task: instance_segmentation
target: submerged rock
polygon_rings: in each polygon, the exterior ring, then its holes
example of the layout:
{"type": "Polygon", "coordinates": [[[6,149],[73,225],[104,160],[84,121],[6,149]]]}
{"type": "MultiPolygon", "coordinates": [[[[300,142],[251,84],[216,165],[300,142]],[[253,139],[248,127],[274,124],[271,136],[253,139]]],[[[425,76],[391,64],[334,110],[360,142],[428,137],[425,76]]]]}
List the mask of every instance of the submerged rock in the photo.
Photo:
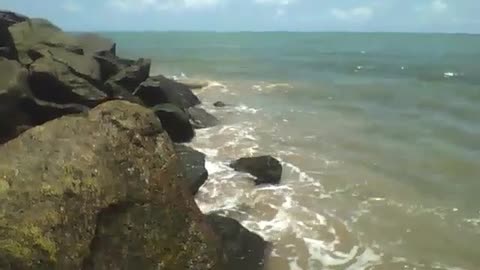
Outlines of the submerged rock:
{"type": "Polygon", "coordinates": [[[172,145],[157,118],[152,111],[131,103],[122,101],[113,101],[102,104],[85,115],[64,117],[29,130],[16,139],[0,146],[0,260],[0,269],[63,269],[68,270],[87,269],[174,269],[201,270],[222,269],[219,244],[213,232],[179,178],[177,159],[172,145]]]}
{"type": "Polygon", "coordinates": [[[225,103],[221,101],[218,101],[213,104],[215,107],[226,107],[226,104],[225,103]]]}
{"type": "Polygon", "coordinates": [[[159,76],[151,77],[140,85],[135,91],[134,94],[140,98],[148,106],[153,106],[165,103],[171,103],[182,109],[186,109],[194,106],[200,104],[200,101],[196,95],[195,96],[189,87],[160,75],[159,76]]]}
{"type": "Polygon", "coordinates": [[[205,167],[205,154],[202,153],[190,147],[179,144],[175,144],[175,149],[180,161],[185,179],[187,182],[190,192],[195,195],[208,178],[208,172],[205,167]]]}
{"type": "Polygon", "coordinates": [[[203,109],[198,107],[192,107],[188,109],[189,116],[195,129],[200,129],[212,127],[218,125],[220,122],[217,118],[209,113],[203,109]]]}
{"type": "Polygon", "coordinates": [[[221,240],[223,249],[227,259],[227,264],[226,269],[231,270],[260,270],[264,269],[266,255],[269,251],[270,247],[269,243],[259,236],[245,229],[240,223],[233,219],[213,214],[207,216],[208,222],[219,236],[221,240]]]}
{"type": "Polygon", "coordinates": [[[263,184],[277,184],[281,181],[282,171],[282,166],[278,160],[270,156],[258,156],[260,157],[242,158],[231,163],[230,166],[237,171],[244,172],[248,173],[256,177],[255,183],[258,185],[263,184]]]}
{"type": "Polygon", "coordinates": [[[182,110],[176,106],[172,104],[163,104],[153,107],[152,109],[161,121],[163,126],[172,140],[177,143],[190,142],[193,138],[195,134],[194,130],[190,122],[187,114],[182,110]]]}

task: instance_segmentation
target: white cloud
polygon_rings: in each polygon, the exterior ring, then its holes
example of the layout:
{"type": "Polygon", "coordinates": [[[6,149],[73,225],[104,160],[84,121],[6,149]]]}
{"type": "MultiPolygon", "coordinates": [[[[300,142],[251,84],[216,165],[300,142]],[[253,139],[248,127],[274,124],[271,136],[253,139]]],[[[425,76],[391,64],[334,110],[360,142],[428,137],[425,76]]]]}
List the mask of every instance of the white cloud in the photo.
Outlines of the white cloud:
{"type": "Polygon", "coordinates": [[[267,5],[274,6],[275,8],[275,15],[278,17],[284,16],[287,12],[287,7],[296,1],[297,0],[254,0],[254,3],[263,5],[267,5]]]}
{"type": "Polygon", "coordinates": [[[443,0],[433,0],[431,4],[431,10],[437,13],[441,13],[445,12],[448,8],[448,4],[443,0]]]}
{"type": "Polygon", "coordinates": [[[83,10],[83,8],[79,3],[71,1],[67,1],[62,4],[62,7],[65,11],[74,13],[79,12],[83,10]]]}
{"type": "Polygon", "coordinates": [[[354,7],[356,8],[346,9],[339,9],[335,8],[330,11],[331,15],[335,17],[335,18],[339,20],[350,21],[356,21],[356,22],[369,20],[373,16],[374,12],[372,8],[368,7],[354,7]]]}
{"type": "Polygon", "coordinates": [[[108,4],[113,7],[123,11],[141,11],[149,9],[159,10],[180,9],[199,9],[204,8],[213,7],[220,3],[220,0],[109,0],[108,4]]]}

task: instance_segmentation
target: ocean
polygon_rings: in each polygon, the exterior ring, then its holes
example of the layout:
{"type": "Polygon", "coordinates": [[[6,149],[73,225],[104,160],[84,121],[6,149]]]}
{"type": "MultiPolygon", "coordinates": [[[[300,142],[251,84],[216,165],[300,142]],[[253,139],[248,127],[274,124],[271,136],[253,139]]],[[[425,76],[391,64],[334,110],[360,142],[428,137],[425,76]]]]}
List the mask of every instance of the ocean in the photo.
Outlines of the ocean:
{"type": "Polygon", "coordinates": [[[209,81],[209,86],[195,91],[203,101],[203,107],[222,121],[222,125],[199,131],[191,145],[207,154],[207,168],[211,176],[197,196],[197,203],[204,212],[215,211],[234,218],[272,243],[273,249],[266,270],[332,269],[337,270],[456,269],[480,270],[480,36],[459,34],[321,33],[258,33],[166,32],[124,33],[104,33],[117,42],[120,55],[128,57],[147,57],[153,60],[153,72],[176,78],[209,81]],[[227,166],[230,161],[241,157],[270,154],[280,159],[285,170],[281,185],[255,187],[248,175],[234,172],[227,166]],[[219,100],[230,105],[224,108],[215,108],[212,104],[219,100]]]}

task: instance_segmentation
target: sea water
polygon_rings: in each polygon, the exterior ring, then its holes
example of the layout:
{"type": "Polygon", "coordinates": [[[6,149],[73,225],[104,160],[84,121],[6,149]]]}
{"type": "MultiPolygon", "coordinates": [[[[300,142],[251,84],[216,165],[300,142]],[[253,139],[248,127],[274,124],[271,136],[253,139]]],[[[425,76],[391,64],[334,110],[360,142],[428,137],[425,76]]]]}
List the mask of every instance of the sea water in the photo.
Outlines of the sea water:
{"type": "Polygon", "coordinates": [[[267,270],[332,269],[364,270],[429,269],[480,269],[480,35],[358,33],[273,33],[150,32],[146,33],[102,33],[117,41],[120,55],[130,57],[150,57],[153,61],[153,74],[159,73],[178,79],[193,79],[211,82],[196,92],[203,101],[203,107],[222,121],[222,125],[199,131],[191,145],[207,154],[207,168],[211,176],[197,196],[197,203],[204,212],[216,211],[239,220],[243,225],[273,243],[267,270]],[[230,161],[241,157],[270,154],[280,159],[284,168],[282,183],[277,186],[254,186],[249,175],[235,172],[227,166],[230,161]],[[215,108],[212,103],[219,100],[229,104],[224,108],[215,108]]]}

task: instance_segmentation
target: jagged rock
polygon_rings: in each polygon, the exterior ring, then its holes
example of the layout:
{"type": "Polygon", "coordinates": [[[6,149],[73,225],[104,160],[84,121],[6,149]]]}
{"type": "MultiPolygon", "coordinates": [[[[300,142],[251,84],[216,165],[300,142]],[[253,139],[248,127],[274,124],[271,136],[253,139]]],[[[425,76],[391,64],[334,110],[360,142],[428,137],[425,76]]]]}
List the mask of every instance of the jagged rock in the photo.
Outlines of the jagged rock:
{"type": "Polygon", "coordinates": [[[219,124],[219,120],[214,116],[208,113],[208,112],[201,108],[196,107],[192,107],[187,109],[194,128],[199,129],[207,128],[215,126],[219,124]]]}
{"type": "Polygon", "coordinates": [[[226,255],[227,261],[226,269],[231,270],[263,270],[265,263],[265,256],[269,253],[270,247],[269,243],[265,241],[259,236],[243,227],[240,223],[233,219],[213,214],[207,215],[207,220],[221,240],[224,253],[226,255]]]}
{"type": "Polygon", "coordinates": [[[31,98],[31,94],[27,80],[28,71],[17,62],[12,60],[8,60],[4,58],[0,58],[0,143],[5,141],[18,135],[19,133],[18,126],[27,126],[32,125],[29,116],[25,113],[20,111],[18,107],[21,102],[26,99],[31,98]]]}
{"type": "Polygon", "coordinates": [[[147,79],[149,75],[151,66],[151,60],[141,58],[131,65],[127,65],[120,60],[117,61],[123,66],[119,66],[120,71],[114,75],[109,79],[109,82],[114,83],[122,87],[131,93],[133,93],[141,83],[147,79]]]}
{"type": "Polygon", "coordinates": [[[244,172],[248,173],[256,177],[255,183],[258,185],[263,184],[277,184],[280,182],[282,174],[282,166],[278,160],[270,156],[260,156],[258,157],[242,158],[238,160],[231,163],[230,166],[237,171],[244,172]]]}
{"type": "Polygon", "coordinates": [[[72,36],[65,33],[59,28],[48,21],[43,19],[30,19],[21,23],[17,23],[9,27],[9,31],[18,54],[18,60],[24,65],[28,65],[34,62],[38,56],[39,52],[46,48],[60,48],[64,50],[78,54],[83,54],[83,50],[79,45],[77,40],[72,36]]]}
{"type": "Polygon", "coordinates": [[[137,88],[134,93],[137,96],[148,106],[153,106],[165,103],[171,103],[182,109],[186,109],[194,106],[200,104],[200,101],[187,86],[167,78],[163,76],[159,75],[160,76],[150,77],[137,88]]]}
{"type": "Polygon", "coordinates": [[[183,171],[184,176],[189,188],[190,192],[195,195],[208,178],[208,172],[205,167],[205,154],[202,153],[190,147],[183,145],[179,144],[175,144],[175,149],[180,161],[183,171]]]}
{"type": "Polygon", "coordinates": [[[110,53],[114,55],[116,54],[116,44],[111,40],[93,33],[84,33],[76,36],[76,37],[81,48],[83,48],[84,52],[90,54],[97,54],[110,53]]]}
{"type": "Polygon", "coordinates": [[[9,59],[17,59],[17,54],[13,42],[12,38],[8,29],[12,25],[27,20],[27,17],[10,11],[0,10],[0,57],[5,57],[9,59]]]}
{"type": "Polygon", "coordinates": [[[219,244],[213,232],[178,176],[177,160],[172,144],[152,110],[124,101],[113,101],[102,104],[83,116],[71,116],[57,119],[27,131],[16,139],[0,146],[0,260],[0,269],[46,270],[51,269],[75,270],[80,269],[159,269],[216,270],[222,269],[219,244]]]}
{"type": "Polygon", "coordinates": [[[87,56],[77,55],[63,51],[61,54],[58,50],[54,55],[42,57],[36,60],[30,67],[30,83],[32,91],[36,97],[43,100],[60,104],[72,103],[81,104],[92,107],[106,100],[107,94],[99,90],[100,85],[100,73],[98,63],[92,58],[87,56]]]}
{"type": "Polygon", "coordinates": [[[213,104],[215,107],[226,107],[226,104],[225,103],[221,101],[218,101],[213,104]]]}
{"type": "Polygon", "coordinates": [[[195,134],[194,130],[189,120],[188,115],[184,111],[172,104],[163,104],[152,107],[152,109],[161,121],[163,126],[173,141],[179,143],[188,142],[192,140],[195,134]]]}

